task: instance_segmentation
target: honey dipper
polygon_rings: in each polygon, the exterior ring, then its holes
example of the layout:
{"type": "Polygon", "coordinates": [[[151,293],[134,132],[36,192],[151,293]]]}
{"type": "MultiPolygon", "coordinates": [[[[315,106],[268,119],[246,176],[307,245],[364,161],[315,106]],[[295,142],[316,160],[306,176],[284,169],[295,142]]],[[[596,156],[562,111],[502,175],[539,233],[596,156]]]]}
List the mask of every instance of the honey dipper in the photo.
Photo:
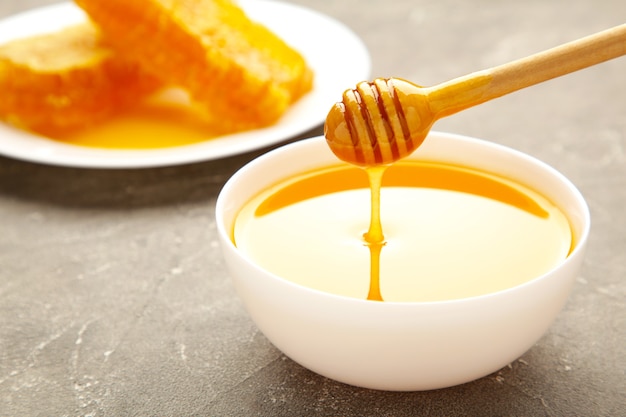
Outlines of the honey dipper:
{"type": "Polygon", "coordinates": [[[342,102],[334,104],[327,116],[324,131],[328,144],[337,157],[349,163],[362,166],[372,166],[389,164],[410,154],[422,143],[435,121],[441,118],[501,96],[626,54],[626,24],[615,27],[512,62],[474,73],[431,87],[422,87],[398,78],[376,79],[372,82],[360,82],[355,88],[344,91],[342,102]]]}

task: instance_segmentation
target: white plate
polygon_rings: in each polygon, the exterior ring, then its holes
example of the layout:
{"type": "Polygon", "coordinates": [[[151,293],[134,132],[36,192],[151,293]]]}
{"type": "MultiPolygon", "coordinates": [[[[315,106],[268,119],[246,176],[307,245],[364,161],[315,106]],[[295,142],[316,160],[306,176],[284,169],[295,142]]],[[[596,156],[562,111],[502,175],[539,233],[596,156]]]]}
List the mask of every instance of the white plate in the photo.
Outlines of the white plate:
{"type": "MultiPolygon", "coordinates": [[[[322,124],[333,103],[340,100],[343,91],[370,77],[371,63],[369,53],[360,39],[342,23],[319,13],[299,6],[268,0],[241,0],[240,5],[252,19],[264,24],[302,53],[315,73],[314,89],[296,102],[280,120],[271,127],[224,136],[193,144],[168,148],[135,150],[94,148],[73,145],[34,135],[0,123],[0,154],[18,159],[55,165],[95,168],[134,168],[173,165],[216,159],[250,151],[275,144],[298,135],[322,124]]],[[[72,3],[61,3],[16,15],[0,21],[0,44],[16,38],[54,31],[86,19],[85,14],[72,3]]]]}

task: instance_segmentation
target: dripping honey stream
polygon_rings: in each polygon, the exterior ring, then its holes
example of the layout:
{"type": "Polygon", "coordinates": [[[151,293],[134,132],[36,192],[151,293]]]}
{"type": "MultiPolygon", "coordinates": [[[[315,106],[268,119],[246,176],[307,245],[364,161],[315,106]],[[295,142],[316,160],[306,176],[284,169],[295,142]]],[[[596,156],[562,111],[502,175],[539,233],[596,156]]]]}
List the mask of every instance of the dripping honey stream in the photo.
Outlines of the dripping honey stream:
{"type": "Polygon", "coordinates": [[[380,258],[381,252],[385,244],[380,211],[381,202],[380,197],[383,176],[388,166],[385,165],[381,166],[376,166],[365,168],[369,182],[371,197],[371,208],[370,223],[368,231],[363,235],[370,252],[370,284],[367,299],[374,301],[383,301],[382,295],[380,289],[380,258]]]}

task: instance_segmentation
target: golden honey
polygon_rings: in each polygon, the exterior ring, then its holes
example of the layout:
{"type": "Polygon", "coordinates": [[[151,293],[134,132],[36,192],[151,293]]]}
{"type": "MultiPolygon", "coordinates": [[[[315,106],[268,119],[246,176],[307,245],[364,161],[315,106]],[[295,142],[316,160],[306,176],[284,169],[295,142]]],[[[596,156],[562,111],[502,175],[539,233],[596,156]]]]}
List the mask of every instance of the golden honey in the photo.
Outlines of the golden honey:
{"type": "Polygon", "coordinates": [[[200,110],[192,106],[186,93],[178,89],[167,89],[147,98],[126,111],[98,124],[85,129],[57,136],[51,138],[75,145],[98,148],[121,149],[151,149],[181,146],[205,141],[220,134],[215,132],[205,123],[200,110]]]}
{"type": "Polygon", "coordinates": [[[567,257],[573,244],[569,221],[560,209],[538,193],[516,182],[470,168],[439,163],[402,160],[387,168],[382,178],[379,215],[384,237],[379,243],[366,240],[370,224],[372,196],[365,169],[347,165],[331,166],[288,179],[265,190],[248,202],[239,213],[233,229],[232,238],[237,247],[261,267],[283,278],[314,289],[354,298],[402,302],[451,300],[487,294],[521,284],[548,272],[567,257]]]}

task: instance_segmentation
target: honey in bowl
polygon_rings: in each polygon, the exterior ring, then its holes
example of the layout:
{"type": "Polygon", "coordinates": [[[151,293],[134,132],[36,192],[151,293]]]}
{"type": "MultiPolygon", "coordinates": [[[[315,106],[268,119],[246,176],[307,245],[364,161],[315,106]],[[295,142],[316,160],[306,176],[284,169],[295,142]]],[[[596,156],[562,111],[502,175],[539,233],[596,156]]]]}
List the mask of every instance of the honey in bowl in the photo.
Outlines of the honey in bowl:
{"type": "Polygon", "coordinates": [[[557,206],[535,191],[518,183],[477,169],[439,162],[404,160],[385,168],[380,191],[380,222],[384,227],[383,240],[369,239],[372,196],[367,173],[364,169],[348,165],[332,165],[286,179],[263,191],[243,206],[235,221],[231,238],[239,250],[267,271],[298,284],[325,292],[354,298],[393,302],[424,302],[460,299],[491,293],[516,286],[550,271],[565,259],[573,246],[572,232],[567,218],[557,206]]]}

